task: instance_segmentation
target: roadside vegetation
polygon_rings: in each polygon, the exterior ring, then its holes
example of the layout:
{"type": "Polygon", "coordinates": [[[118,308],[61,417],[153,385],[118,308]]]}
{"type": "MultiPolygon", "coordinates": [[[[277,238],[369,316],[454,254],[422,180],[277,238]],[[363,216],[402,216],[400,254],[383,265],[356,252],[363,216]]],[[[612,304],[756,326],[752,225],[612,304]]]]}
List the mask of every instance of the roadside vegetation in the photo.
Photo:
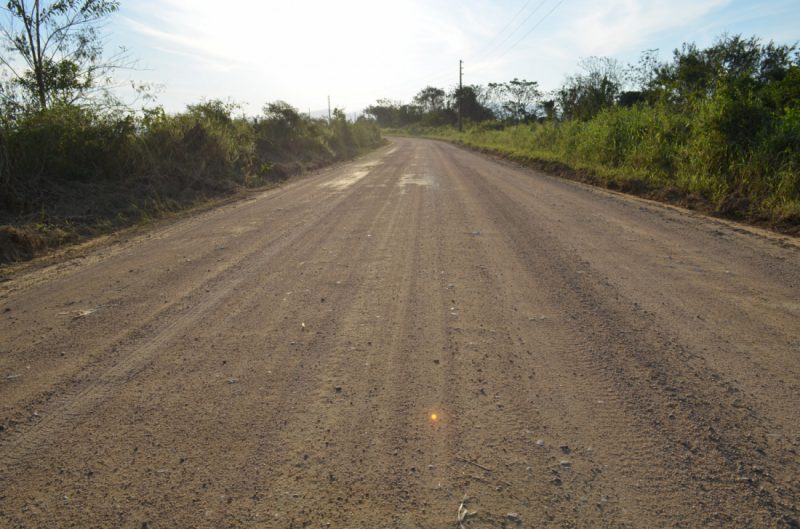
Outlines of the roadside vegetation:
{"type": "Polygon", "coordinates": [[[234,104],[213,100],[189,106],[184,112],[170,115],[157,106],[143,112],[107,111],[89,107],[57,104],[47,109],[23,113],[11,119],[4,115],[0,140],[0,261],[26,259],[45,249],[111,231],[249,188],[279,183],[290,176],[353,157],[382,143],[378,128],[371,120],[347,121],[344,113],[336,111],[331,121],[309,118],[283,102],[268,103],[259,117],[245,117],[234,104]]]}
{"type": "Polygon", "coordinates": [[[638,64],[624,66],[614,59],[593,57],[581,61],[581,72],[568,78],[558,90],[543,94],[535,82],[516,79],[508,83],[464,87],[448,93],[428,86],[409,104],[380,101],[367,110],[387,132],[423,135],[445,139],[512,158],[517,161],[613,188],[703,209],[714,214],[767,225],[789,233],[800,233],[800,56],[795,46],[778,45],[740,36],[722,36],[708,49],[686,44],[674,51],[671,61],[660,62],[654,49],[643,53],[638,64]],[[459,98],[463,107],[464,129],[461,133],[456,126],[459,98]]]}
{"type": "Polygon", "coordinates": [[[236,103],[218,100],[202,101],[174,114],[150,102],[137,110],[116,99],[111,72],[127,65],[124,54],[104,60],[96,24],[117,10],[119,3],[100,0],[69,0],[27,4],[21,0],[8,2],[9,23],[6,27],[0,89],[0,262],[26,259],[46,249],[131,225],[248,188],[278,183],[292,175],[356,156],[383,143],[375,121],[364,117],[349,122],[343,111],[335,110],[330,120],[310,118],[281,100],[266,104],[259,116],[246,116],[236,103]],[[48,49],[42,42],[59,43],[48,49]]]}

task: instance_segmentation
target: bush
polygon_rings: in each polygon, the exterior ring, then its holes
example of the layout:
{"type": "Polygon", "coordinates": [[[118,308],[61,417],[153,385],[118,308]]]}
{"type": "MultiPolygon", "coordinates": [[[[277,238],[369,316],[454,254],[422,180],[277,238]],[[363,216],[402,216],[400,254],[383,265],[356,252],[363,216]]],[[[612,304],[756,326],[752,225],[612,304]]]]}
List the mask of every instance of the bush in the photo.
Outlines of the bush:
{"type": "Polygon", "coordinates": [[[461,133],[451,128],[428,131],[428,135],[457,141],[511,155],[520,160],[557,161],[581,170],[589,170],[596,178],[610,186],[651,191],[661,197],[665,191],[705,199],[712,210],[731,217],[758,219],[786,225],[800,222],[800,107],[787,107],[782,113],[771,112],[755,94],[733,94],[726,90],[718,90],[713,97],[694,100],[685,112],[678,112],[666,102],[603,109],[591,120],[547,121],[530,125],[516,125],[497,130],[491,127],[474,126],[461,133]]]}
{"type": "MultiPolygon", "coordinates": [[[[51,244],[114,227],[246,187],[282,179],[291,174],[357,155],[382,143],[379,130],[373,121],[348,122],[338,110],[332,123],[305,117],[284,102],[266,105],[264,115],[252,120],[242,115],[236,104],[214,100],[188,106],[185,112],[170,115],[160,108],[151,108],[138,115],[64,105],[16,116],[9,112],[0,112],[0,223],[25,228],[1,239],[0,244],[10,244],[32,230],[47,234],[45,240],[51,244]]],[[[7,252],[2,255],[26,255],[31,252],[7,252]]]]}

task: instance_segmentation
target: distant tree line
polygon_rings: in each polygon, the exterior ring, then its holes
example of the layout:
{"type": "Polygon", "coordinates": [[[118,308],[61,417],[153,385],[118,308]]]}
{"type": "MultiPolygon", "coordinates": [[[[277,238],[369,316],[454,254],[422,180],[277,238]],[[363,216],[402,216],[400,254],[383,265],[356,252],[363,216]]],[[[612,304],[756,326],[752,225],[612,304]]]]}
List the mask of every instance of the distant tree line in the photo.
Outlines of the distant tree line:
{"type": "Polygon", "coordinates": [[[533,160],[555,161],[590,172],[609,186],[640,190],[652,196],[675,196],[687,203],[702,203],[718,214],[770,223],[800,234],[800,55],[796,46],[764,42],[760,38],[723,35],[707,48],[685,43],[666,60],[660,60],[657,50],[644,51],[636,64],[624,64],[610,57],[590,57],[580,61],[578,72],[567,77],[559,88],[545,92],[533,81],[521,80],[466,87],[462,93],[426,87],[409,104],[381,101],[366,110],[382,127],[402,127],[533,160]],[[463,134],[455,131],[459,95],[463,95],[465,127],[463,134]]]}
{"type": "Polygon", "coordinates": [[[455,87],[449,91],[431,86],[426,87],[419,91],[410,104],[405,104],[401,102],[382,99],[365,109],[364,113],[374,118],[381,127],[394,128],[412,125],[434,126],[455,125],[458,121],[458,109],[461,104],[463,120],[475,123],[501,119],[515,123],[527,121],[536,114],[541,94],[537,82],[517,79],[505,83],[492,83],[486,86],[478,85],[466,85],[461,88],[455,87]]]}
{"type": "Polygon", "coordinates": [[[626,65],[611,57],[588,57],[579,61],[580,71],[567,77],[561,86],[551,91],[542,91],[536,81],[516,78],[506,82],[464,86],[460,91],[457,87],[450,90],[429,86],[420,90],[410,103],[381,99],[364,111],[383,127],[402,127],[411,125],[434,126],[457,124],[459,100],[462,104],[464,120],[472,123],[495,122],[501,125],[517,124],[548,120],[590,120],[606,108],[667,103],[677,111],[684,111],[699,100],[709,100],[724,95],[732,99],[756,97],[767,111],[781,112],[788,106],[796,106],[800,92],[799,56],[796,45],[780,45],[770,42],[765,44],[759,39],[724,35],[708,48],[702,49],[694,44],[684,44],[674,51],[669,61],[659,61],[658,50],[648,50],[642,53],[638,64],[626,65]]]}

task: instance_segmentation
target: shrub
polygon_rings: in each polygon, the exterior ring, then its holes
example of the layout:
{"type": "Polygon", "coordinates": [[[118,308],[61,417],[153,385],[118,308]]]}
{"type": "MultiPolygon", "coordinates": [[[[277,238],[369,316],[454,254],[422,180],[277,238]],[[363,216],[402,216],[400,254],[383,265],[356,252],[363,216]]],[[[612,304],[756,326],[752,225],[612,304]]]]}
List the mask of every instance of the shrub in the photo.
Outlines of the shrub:
{"type": "MultiPolygon", "coordinates": [[[[363,119],[351,124],[340,111],[331,123],[306,117],[282,101],[266,105],[264,115],[253,120],[241,115],[238,105],[213,99],[189,106],[183,113],[169,114],[157,106],[138,115],[65,105],[27,113],[0,112],[0,225],[25,226],[0,240],[4,246],[20,239],[19,233],[42,232],[49,243],[72,239],[74,234],[101,231],[235,190],[239,187],[259,185],[270,180],[280,180],[293,173],[352,156],[381,144],[380,132],[374,122],[363,119]]],[[[2,255],[28,256],[27,252],[7,252],[2,255]]]]}

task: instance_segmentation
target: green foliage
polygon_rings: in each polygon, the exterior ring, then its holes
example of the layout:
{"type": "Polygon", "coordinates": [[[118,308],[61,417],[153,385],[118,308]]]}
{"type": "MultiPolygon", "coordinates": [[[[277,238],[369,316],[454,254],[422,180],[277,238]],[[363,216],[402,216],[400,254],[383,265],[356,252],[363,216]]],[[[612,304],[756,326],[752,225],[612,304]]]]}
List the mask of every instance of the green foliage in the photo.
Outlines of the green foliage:
{"type": "Polygon", "coordinates": [[[17,113],[4,112],[0,121],[0,224],[25,224],[34,222],[50,233],[103,229],[126,224],[245,187],[281,180],[294,173],[338,160],[349,158],[381,144],[380,132],[374,121],[361,118],[355,123],[347,121],[343,112],[337,110],[331,123],[306,117],[284,102],[266,104],[263,116],[253,119],[245,117],[236,104],[212,99],[188,107],[184,113],[168,114],[159,106],[138,114],[102,111],[88,107],[56,103],[46,110],[17,113]]]}
{"type": "Polygon", "coordinates": [[[333,112],[329,128],[330,134],[328,138],[328,142],[334,152],[341,158],[348,158],[355,154],[357,147],[354,136],[343,111],[337,108],[333,112]]]}
{"type": "Polygon", "coordinates": [[[495,129],[485,126],[470,127],[462,135],[453,129],[442,129],[428,134],[460,141],[476,147],[487,148],[525,160],[559,161],[577,169],[587,170],[609,186],[641,189],[656,195],[669,191],[704,200],[715,211],[726,216],[766,220],[787,226],[796,226],[800,221],[800,107],[794,106],[778,115],[769,115],[758,96],[720,91],[712,99],[696,100],[689,113],[679,113],[666,103],[605,108],[590,120],[553,121],[495,129]]]}
{"type": "Polygon", "coordinates": [[[495,119],[495,114],[489,107],[489,102],[490,94],[489,90],[479,85],[466,85],[460,88],[454,88],[448,97],[449,104],[448,108],[448,112],[450,120],[449,123],[457,123],[457,113],[459,102],[460,101],[464,122],[481,122],[495,119]]]}
{"type": "Polygon", "coordinates": [[[379,126],[385,128],[396,128],[403,127],[418,123],[421,119],[423,115],[423,111],[420,106],[412,104],[410,105],[392,101],[387,99],[379,99],[376,104],[370,106],[365,109],[365,113],[375,119],[379,126]]]}
{"type": "Polygon", "coordinates": [[[265,105],[262,116],[254,124],[256,135],[258,157],[261,162],[276,161],[285,162],[303,157],[322,160],[333,156],[325,140],[325,135],[323,131],[326,125],[323,121],[315,121],[303,116],[294,108],[282,101],[276,101],[265,105]]]}
{"type": "Polygon", "coordinates": [[[496,114],[512,123],[521,123],[535,120],[537,116],[537,104],[542,94],[539,90],[537,82],[514,78],[513,80],[503,83],[489,83],[488,88],[493,97],[497,102],[496,114]]]}
{"type": "Polygon", "coordinates": [[[623,83],[623,75],[622,68],[616,60],[605,57],[589,57],[579,62],[583,72],[569,77],[564,84],[555,94],[564,119],[577,119],[585,121],[591,119],[599,113],[602,109],[612,107],[619,97],[623,83]]]}
{"type": "Polygon", "coordinates": [[[45,180],[56,178],[84,180],[96,177],[104,168],[117,163],[116,152],[124,150],[132,135],[134,126],[132,117],[128,116],[105,115],[90,109],[66,105],[57,105],[44,112],[26,114],[12,124],[7,122],[3,134],[3,142],[7,150],[7,164],[11,180],[30,187],[35,187],[45,180]]]}
{"type": "Polygon", "coordinates": [[[18,102],[41,110],[55,104],[71,104],[89,97],[94,91],[108,88],[111,82],[109,73],[123,64],[124,52],[109,60],[103,60],[103,39],[99,32],[104,19],[119,10],[119,2],[115,0],[66,0],[26,2],[22,0],[8,0],[5,10],[8,16],[1,28],[0,40],[11,56],[0,56],[0,63],[14,78],[7,90],[18,102]]]}
{"type": "Polygon", "coordinates": [[[429,86],[420,91],[415,97],[412,105],[386,99],[381,99],[366,109],[365,113],[373,117],[378,125],[383,128],[397,129],[408,127],[422,128],[437,127],[458,123],[458,110],[460,105],[465,122],[478,122],[494,119],[494,113],[488,106],[487,101],[490,95],[488,90],[478,85],[468,85],[461,88],[456,87],[448,93],[441,89],[429,86]]]}
{"type": "Polygon", "coordinates": [[[692,43],[684,43],[680,49],[674,50],[672,62],[663,64],[650,64],[651,71],[649,75],[639,75],[640,80],[646,78],[640,87],[653,98],[661,98],[685,109],[692,104],[693,100],[712,97],[720,90],[736,90],[740,92],[771,92],[774,85],[783,81],[797,66],[796,46],[778,45],[772,42],[765,44],[756,37],[745,39],[739,35],[731,36],[723,35],[709,48],[701,49],[692,43]]]}
{"type": "Polygon", "coordinates": [[[634,189],[656,196],[679,196],[690,202],[699,201],[714,212],[733,217],[766,220],[790,230],[800,231],[800,61],[795,46],[782,46],[752,38],[723,36],[706,50],[689,43],[674,52],[671,62],[660,64],[653,49],[644,52],[638,64],[623,72],[618,62],[607,58],[591,58],[581,61],[582,73],[570,77],[555,94],[555,100],[540,103],[548,118],[525,126],[488,121],[468,127],[462,135],[450,127],[421,132],[504,153],[524,161],[535,160],[562,163],[588,172],[608,186],[634,189]]]}
{"type": "Polygon", "coordinates": [[[765,104],[771,111],[776,112],[787,111],[792,108],[796,108],[800,106],[800,65],[795,64],[786,69],[785,74],[782,79],[769,83],[761,89],[760,94],[765,104]]]}
{"type": "Polygon", "coordinates": [[[414,98],[414,103],[422,108],[423,112],[429,113],[442,111],[445,107],[446,94],[444,90],[436,87],[428,86],[420,91],[414,98]]]}
{"type": "Polygon", "coordinates": [[[139,158],[143,163],[138,172],[149,176],[159,182],[168,183],[167,195],[179,193],[202,193],[226,191],[237,185],[245,185],[253,173],[255,160],[255,135],[252,127],[246,118],[232,115],[239,108],[233,104],[215,100],[189,106],[185,113],[169,116],[162,113],[158,119],[149,119],[135,147],[140,150],[139,158]]]}

